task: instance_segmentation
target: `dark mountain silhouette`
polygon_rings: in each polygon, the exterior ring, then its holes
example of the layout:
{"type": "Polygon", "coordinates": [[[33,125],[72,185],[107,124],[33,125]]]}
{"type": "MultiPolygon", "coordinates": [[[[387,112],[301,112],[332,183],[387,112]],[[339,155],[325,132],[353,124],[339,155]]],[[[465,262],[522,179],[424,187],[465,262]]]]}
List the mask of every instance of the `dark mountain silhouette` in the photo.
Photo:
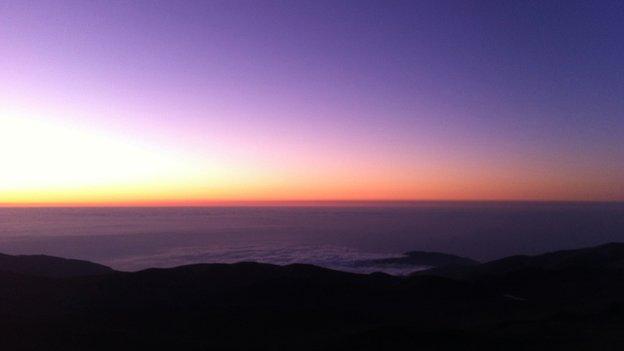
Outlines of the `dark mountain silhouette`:
{"type": "Polygon", "coordinates": [[[84,276],[111,273],[112,269],[102,265],[86,261],[71,259],[67,259],[43,255],[20,255],[14,256],[10,255],[0,254],[0,271],[51,277],[69,277],[84,276]]]}
{"type": "Polygon", "coordinates": [[[414,274],[443,276],[457,279],[476,279],[486,277],[499,276],[525,270],[542,270],[553,271],[569,269],[624,269],[624,243],[610,243],[601,246],[572,250],[560,251],[533,256],[522,255],[512,256],[478,265],[450,266],[435,267],[425,271],[417,272],[414,274]]]}
{"type": "Polygon", "coordinates": [[[459,266],[471,266],[479,264],[479,262],[471,259],[459,256],[436,252],[414,251],[404,253],[402,257],[396,257],[368,260],[364,260],[356,262],[356,265],[363,266],[378,266],[382,265],[393,266],[406,266],[436,267],[459,266]]]}
{"type": "MultiPolygon", "coordinates": [[[[468,267],[473,272],[456,279],[435,275],[436,270],[404,278],[378,273],[368,275],[340,272],[308,265],[279,266],[255,263],[189,265],[170,269],[153,269],[132,273],[96,270],[93,275],[65,277],[68,271],[77,272],[62,266],[65,273],[55,275],[46,270],[33,271],[32,266],[24,273],[0,271],[0,348],[8,350],[380,350],[400,349],[423,350],[620,350],[624,345],[624,293],[623,244],[610,244],[599,247],[534,256],[519,256],[468,267]]],[[[84,262],[68,260],[66,264],[84,267],[84,262]]],[[[40,257],[21,257],[27,261],[40,262],[40,257]]]]}

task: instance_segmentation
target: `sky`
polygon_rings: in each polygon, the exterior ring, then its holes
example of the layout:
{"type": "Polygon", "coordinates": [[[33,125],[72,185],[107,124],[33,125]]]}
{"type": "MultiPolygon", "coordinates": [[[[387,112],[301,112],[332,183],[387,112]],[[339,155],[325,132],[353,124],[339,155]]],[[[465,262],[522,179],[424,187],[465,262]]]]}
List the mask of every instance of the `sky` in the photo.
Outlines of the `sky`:
{"type": "Polygon", "coordinates": [[[177,1],[4,1],[0,2],[0,204],[197,204],[224,201],[354,200],[539,200],[624,201],[624,3],[620,1],[177,1]]]}

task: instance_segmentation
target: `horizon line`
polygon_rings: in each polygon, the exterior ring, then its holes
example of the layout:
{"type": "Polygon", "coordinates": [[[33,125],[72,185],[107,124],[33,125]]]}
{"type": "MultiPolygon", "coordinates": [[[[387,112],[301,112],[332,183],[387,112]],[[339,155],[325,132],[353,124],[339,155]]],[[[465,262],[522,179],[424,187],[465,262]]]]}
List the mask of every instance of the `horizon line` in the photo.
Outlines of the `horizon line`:
{"type": "Polygon", "coordinates": [[[620,200],[594,200],[540,199],[378,199],[374,200],[366,199],[356,199],[354,200],[225,200],[203,201],[155,201],[101,202],[33,203],[0,203],[0,208],[97,208],[142,207],[148,208],[167,207],[290,207],[336,207],[359,206],[392,205],[401,205],[405,206],[421,204],[452,203],[524,203],[547,204],[613,204],[624,203],[624,199],[620,200]]]}

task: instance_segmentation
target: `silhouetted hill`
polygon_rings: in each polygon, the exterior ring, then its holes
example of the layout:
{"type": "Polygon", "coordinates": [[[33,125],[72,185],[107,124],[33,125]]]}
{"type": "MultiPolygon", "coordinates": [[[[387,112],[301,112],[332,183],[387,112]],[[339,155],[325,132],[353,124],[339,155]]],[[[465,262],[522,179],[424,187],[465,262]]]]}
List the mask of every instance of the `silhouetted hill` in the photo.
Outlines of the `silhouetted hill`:
{"type": "Polygon", "coordinates": [[[525,270],[544,270],[553,271],[569,269],[619,269],[624,268],[624,243],[610,243],[594,247],[561,251],[532,256],[522,255],[512,256],[478,265],[469,266],[437,267],[425,271],[417,272],[416,274],[441,276],[458,279],[475,279],[483,277],[499,276],[525,270]]]}
{"type": "Polygon", "coordinates": [[[0,348],[10,350],[364,350],[414,349],[419,350],[621,350],[624,344],[624,276],[621,264],[622,244],[611,244],[593,248],[558,252],[535,256],[518,256],[470,267],[470,279],[458,280],[428,274],[400,277],[379,273],[367,275],[342,272],[301,264],[282,266],[254,263],[191,265],[168,269],[152,269],[131,273],[106,270],[94,275],[54,278],[55,274],[37,275],[0,271],[0,348]]]}
{"type": "Polygon", "coordinates": [[[112,269],[102,265],[86,261],[71,259],[67,259],[43,255],[19,255],[15,256],[3,254],[0,254],[0,271],[28,274],[30,275],[52,277],[72,277],[93,275],[111,273],[112,269]]]}

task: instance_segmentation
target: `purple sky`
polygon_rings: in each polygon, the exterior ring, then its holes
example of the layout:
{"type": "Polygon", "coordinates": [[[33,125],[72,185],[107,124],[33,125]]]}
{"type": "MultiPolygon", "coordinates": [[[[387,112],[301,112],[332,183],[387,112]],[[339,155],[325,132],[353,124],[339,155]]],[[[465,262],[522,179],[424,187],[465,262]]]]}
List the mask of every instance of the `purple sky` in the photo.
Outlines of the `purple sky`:
{"type": "Polygon", "coordinates": [[[624,3],[616,1],[166,1],[2,1],[0,10],[0,122],[11,139],[2,143],[6,169],[11,169],[0,189],[0,202],[99,201],[160,201],[230,199],[529,199],[624,200],[624,3]],[[89,152],[109,160],[96,175],[81,163],[89,152]],[[63,171],[55,171],[54,181],[44,179],[52,158],[58,161],[63,171]],[[77,152],[93,134],[114,141],[85,145],[83,154],[77,152]],[[137,165],[132,177],[119,176],[127,165],[137,165]],[[63,139],[66,145],[53,152],[57,139],[63,139]],[[139,149],[135,154],[123,151],[130,145],[139,149]]]}

